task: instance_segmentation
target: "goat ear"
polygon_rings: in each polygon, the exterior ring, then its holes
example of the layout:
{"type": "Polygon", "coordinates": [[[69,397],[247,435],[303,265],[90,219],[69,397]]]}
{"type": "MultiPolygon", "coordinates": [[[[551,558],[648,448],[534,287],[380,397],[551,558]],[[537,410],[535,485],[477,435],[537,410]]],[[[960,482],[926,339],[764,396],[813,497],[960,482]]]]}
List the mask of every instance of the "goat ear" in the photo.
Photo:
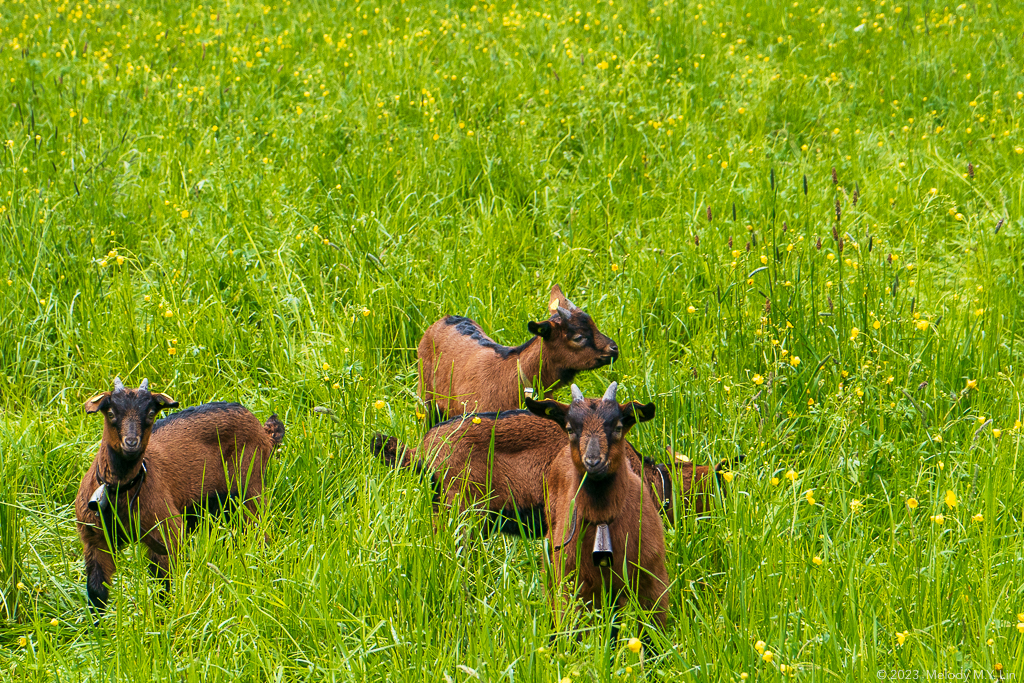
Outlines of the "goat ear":
{"type": "Polygon", "coordinates": [[[622,420],[624,428],[627,429],[640,422],[645,422],[654,418],[655,414],[655,407],[653,403],[649,403],[645,405],[633,400],[632,402],[620,406],[622,414],[622,420]]]}
{"type": "Polygon", "coordinates": [[[545,400],[537,401],[530,398],[526,398],[525,403],[528,410],[535,415],[557,422],[560,426],[564,426],[566,422],[566,417],[569,407],[554,400],[545,400]]]}
{"type": "Polygon", "coordinates": [[[179,403],[167,395],[162,393],[154,393],[150,396],[158,405],[160,410],[179,407],[179,403]]]}
{"type": "Polygon", "coordinates": [[[528,323],[528,330],[533,334],[546,340],[550,337],[553,327],[550,321],[536,322],[532,321],[528,323]]]}
{"type": "Polygon", "coordinates": [[[95,413],[108,407],[109,403],[110,392],[103,392],[89,399],[84,405],[86,413],[90,414],[95,413]]]}

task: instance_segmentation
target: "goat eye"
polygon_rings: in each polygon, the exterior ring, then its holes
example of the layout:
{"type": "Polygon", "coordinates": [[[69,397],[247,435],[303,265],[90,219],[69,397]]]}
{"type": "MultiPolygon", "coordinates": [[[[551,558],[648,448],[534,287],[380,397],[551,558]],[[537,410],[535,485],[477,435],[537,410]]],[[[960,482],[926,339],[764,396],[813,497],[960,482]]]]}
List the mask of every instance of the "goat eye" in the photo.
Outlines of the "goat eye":
{"type": "Polygon", "coordinates": [[[572,338],[572,341],[575,343],[581,344],[585,342],[585,338],[581,335],[577,335],[572,338]]]}

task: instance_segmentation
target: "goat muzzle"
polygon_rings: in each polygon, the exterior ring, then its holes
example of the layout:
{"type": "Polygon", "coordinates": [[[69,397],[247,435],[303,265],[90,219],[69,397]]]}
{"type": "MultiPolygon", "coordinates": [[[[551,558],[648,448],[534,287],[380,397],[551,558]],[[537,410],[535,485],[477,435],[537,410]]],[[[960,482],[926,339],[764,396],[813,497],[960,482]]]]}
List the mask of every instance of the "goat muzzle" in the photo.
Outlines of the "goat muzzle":
{"type": "Polygon", "coordinates": [[[90,498],[87,504],[88,509],[94,512],[101,512],[106,513],[109,509],[109,500],[108,498],[105,484],[100,484],[90,498]]]}
{"type": "Polygon", "coordinates": [[[608,464],[606,460],[602,455],[600,443],[595,438],[591,438],[588,442],[585,452],[582,455],[582,463],[589,476],[599,479],[603,477],[606,473],[608,468],[608,464]]]}
{"type": "Polygon", "coordinates": [[[613,561],[613,546],[609,528],[607,524],[598,524],[596,531],[594,545],[592,554],[594,565],[601,567],[610,567],[613,561]]]}

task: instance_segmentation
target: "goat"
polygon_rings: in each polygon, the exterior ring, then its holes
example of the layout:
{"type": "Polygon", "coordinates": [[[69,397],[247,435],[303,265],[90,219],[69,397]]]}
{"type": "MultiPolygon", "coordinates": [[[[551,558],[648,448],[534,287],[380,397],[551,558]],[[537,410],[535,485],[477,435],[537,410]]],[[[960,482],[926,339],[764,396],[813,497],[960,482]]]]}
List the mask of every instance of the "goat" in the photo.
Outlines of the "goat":
{"type": "MultiPolygon", "coordinates": [[[[565,430],[525,409],[505,412],[464,415],[434,426],[427,434],[418,449],[408,448],[391,437],[376,433],[370,450],[392,468],[410,468],[432,479],[435,491],[435,504],[442,502],[462,508],[481,506],[504,534],[523,534],[528,538],[541,538],[546,532],[543,510],[544,498],[544,473],[553,455],[567,444],[565,430]]],[[[630,465],[650,488],[669,520],[673,519],[672,475],[668,467],[642,456],[627,441],[626,448],[630,465]]],[[[696,505],[703,510],[703,501],[696,505]]]]}
{"type": "MultiPolygon", "coordinates": [[[[427,432],[419,449],[406,447],[394,438],[377,433],[371,442],[371,452],[392,468],[411,468],[431,479],[435,492],[435,506],[441,502],[460,509],[476,506],[483,509],[503,533],[539,538],[546,534],[544,514],[544,473],[553,456],[567,445],[568,439],[563,428],[525,409],[499,413],[467,414],[436,425],[427,432]]],[[[630,466],[650,488],[670,525],[675,519],[675,498],[673,490],[678,479],[679,503],[700,515],[710,510],[714,494],[710,476],[713,471],[721,488],[721,471],[730,461],[724,460],[713,467],[695,465],[691,462],[676,462],[666,465],[642,456],[628,440],[625,445],[630,466]]]]}
{"type": "MultiPolygon", "coordinates": [[[[681,492],[680,499],[686,509],[690,509],[697,514],[709,512],[713,504],[715,485],[725,496],[723,474],[734,462],[738,464],[744,462],[745,454],[739,454],[734,458],[725,458],[714,465],[696,465],[690,461],[685,461],[674,453],[671,448],[665,447],[671,458],[669,466],[660,465],[669,472],[668,476],[678,480],[681,492]]],[[[666,517],[670,523],[674,522],[674,516],[667,512],[666,517]]]]}
{"type": "Polygon", "coordinates": [[[475,321],[461,316],[446,316],[429,327],[418,344],[419,378],[420,394],[435,418],[445,419],[468,412],[493,412],[518,409],[523,387],[532,387],[538,379],[546,398],[552,396],[555,390],[573,381],[577,373],[607,365],[618,358],[618,348],[614,341],[600,332],[591,317],[566,299],[559,286],[555,284],[550,295],[548,320],[528,323],[528,330],[535,336],[517,347],[502,346],[487,336],[475,321]]]}
{"type": "Polygon", "coordinates": [[[664,627],[669,605],[669,583],[665,563],[664,531],[654,498],[645,492],[642,481],[629,465],[625,438],[633,425],[654,418],[654,404],[616,403],[617,384],[613,382],[601,399],[586,399],[574,384],[569,406],[550,400],[525,400],[529,411],[562,427],[568,435],[568,443],[551,461],[544,476],[549,490],[545,508],[553,587],[549,593],[557,629],[564,620],[566,608],[578,600],[597,609],[607,602],[620,609],[628,602],[630,592],[636,596],[642,608],[650,610],[660,626],[664,627]],[[556,600],[556,590],[561,592],[561,600],[556,600]]]}
{"type": "Polygon", "coordinates": [[[98,612],[106,607],[109,596],[108,587],[115,569],[114,552],[131,540],[146,544],[152,573],[169,583],[169,556],[175,555],[184,531],[185,514],[203,507],[215,507],[244,489],[243,503],[251,514],[257,514],[264,474],[270,454],[284,439],[284,425],[274,414],[262,425],[250,411],[236,403],[209,403],[186,409],[155,421],[159,411],[178,407],[178,403],[164,393],[152,393],[145,378],[138,389],[125,388],[119,377],[115,378],[113,391],[99,394],[85,402],[86,413],[104,413],[104,429],[98,452],[82,480],[75,503],[78,531],[83,544],[89,602],[98,612]]]}

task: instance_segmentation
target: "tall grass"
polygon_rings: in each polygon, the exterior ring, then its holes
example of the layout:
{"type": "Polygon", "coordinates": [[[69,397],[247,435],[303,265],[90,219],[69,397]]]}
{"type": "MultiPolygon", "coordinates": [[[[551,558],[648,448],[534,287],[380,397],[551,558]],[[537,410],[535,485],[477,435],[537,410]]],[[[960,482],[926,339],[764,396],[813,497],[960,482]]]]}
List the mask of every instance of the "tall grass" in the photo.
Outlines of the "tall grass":
{"type": "MultiPolygon", "coordinates": [[[[1021,395],[1024,203],[1022,9],[1013,3],[963,4],[700,2],[339,3],[71,3],[25,0],[0,10],[0,321],[0,497],[5,619],[0,625],[0,672],[13,680],[603,680],[636,677],[671,680],[870,679],[880,670],[1023,672],[1021,395]],[[374,430],[417,439],[415,345],[424,328],[444,314],[468,314],[502,343],[521,344],[556,281],[623,350],[619,363],[578,378],[592,396],[617,379],[626,397],[655,401],[658,416],[629,435],[644,454],[664,459],[664,447],[700,463],[746,454],[712,513],[682,516],[665,532],[673,597],[670,625],[648,659],[607,643],[608,614],[577,644],[552,637],[542,545],[504,537],[476,540],[477,520],[448,511],[433,519],[428,486],[376,463],[365,448],[374,430]],[[172,593],[161,597],[138,547],[119,554],[111,610],[92,626],[71,502],[101,433],[80,405],[117,376],[167,392],[186,406],[210,400],[240,400],[262,418],[277,411],[289,431],[268,472],[266,531],[214,517],[201,525],[176,563],[172,593]]],[[[644,616],[633,609],[624,616],[623,636],[637,635],[644,616]]]]}
{"type": "Polygon", "coordinates": [[[23,560],[21,542],[21,470],[20,464],[10,455],[11,451],[5,447],[0,453],[0,478],[3,494],[0,504],[0,609],[7,620],[17,620],[19,616],[18,612],[20,575],[21,565],[23,560]]]}

